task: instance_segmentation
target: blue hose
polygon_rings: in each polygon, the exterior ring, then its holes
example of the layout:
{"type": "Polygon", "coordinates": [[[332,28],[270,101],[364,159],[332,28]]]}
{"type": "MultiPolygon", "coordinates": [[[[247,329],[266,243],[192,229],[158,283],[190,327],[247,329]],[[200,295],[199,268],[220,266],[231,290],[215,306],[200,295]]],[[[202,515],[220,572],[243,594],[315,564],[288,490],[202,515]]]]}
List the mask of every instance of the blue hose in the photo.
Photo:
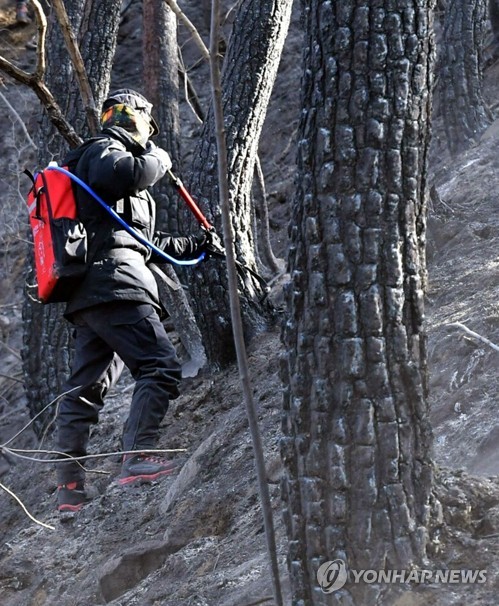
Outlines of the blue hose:
{"type": "Polygon", "coordinates": [[[66,175],[86,191],[130,234],[138,241],[149,248],[165,260],[171,263],[183,266],[195,265],[202,261],[205,257],[204,251],[198,259],[182,260],[176,259],[168,254],[146,239],[130,226],[101,198],[83,181],[78,177],[72,173],[61,167],[53,165],[54,166],[48,166],[46,170],[55,170],[66,175]]]}

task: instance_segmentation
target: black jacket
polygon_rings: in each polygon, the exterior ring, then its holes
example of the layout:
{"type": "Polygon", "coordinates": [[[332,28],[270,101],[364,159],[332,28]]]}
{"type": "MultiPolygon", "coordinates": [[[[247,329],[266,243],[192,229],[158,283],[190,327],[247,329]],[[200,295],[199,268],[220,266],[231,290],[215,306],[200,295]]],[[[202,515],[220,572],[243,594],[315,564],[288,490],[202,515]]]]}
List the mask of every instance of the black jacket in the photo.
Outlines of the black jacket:
{"type": "MultiPolygon", "coordinates": [[[[154,148],[146,150],[135,142],[123,128],[113,127],[103,131],[102,135],[92,138],[70,153],[64,163],[114,209],[122,218],[145,238],[174,258],[187,259],[198,257],[203,250],[204,236],[174,237],[155,231],[156,205],[147,188],[164,176],[167,168],[161,155],[154,148]]],[[[132,301],[152,304],[161,310],[155,278],[147,266],[147,262],[164,262],[147,247],[137,241],[88,193],[76,184],[75,190],[79,216],[86,228],[89,241],[89,269],[82,283],[68,302],[65,317],[70,320],[74,312],[99,304],[115,301],[132,301]]]]}

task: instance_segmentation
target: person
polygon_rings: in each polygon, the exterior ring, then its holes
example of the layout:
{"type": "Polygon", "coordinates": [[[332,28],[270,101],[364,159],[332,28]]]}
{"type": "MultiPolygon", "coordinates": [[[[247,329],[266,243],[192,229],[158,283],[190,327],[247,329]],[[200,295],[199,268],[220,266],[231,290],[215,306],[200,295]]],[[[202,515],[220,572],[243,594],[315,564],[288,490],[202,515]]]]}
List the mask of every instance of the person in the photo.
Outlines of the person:
{"type": "Polygon", "coordinates": [[[28,11],[27,0],[16,0],[16,24],[24,26],[24,25],[28,25],[32,21],[28,15],[28,11]]]}
{"type": "MultiPolygon", "coordinates": [[[[82,188],[76,187],[76,199],[79,216],[86,228],[89,240],[89,267],[83,281],[68,302],[64,315],[75,327],[75,350],[71,373],[56,418],[57,448],[62,458],[86,456],[90,427],[97,422],[107,393],[116,382],[126,364],[136,382],[128,415],[122,434],[123,455],[119,483],[126,484],[139,480],[153,480],[173,472],[174,466],[170,461],[144,452],[155,448],[159,435],[159,427],[171,400],[178,396],[181,377],[181,366],[160,318],[163,312],[155,280],[147,263],[157,261],[156,254],[135,239],[82,188]]],[[[149,138],[159,132],[151,113],[152,105],[139,93],[130,89],[120,89],[111,94],[103,103],[100,134],[69,153],[64,163],[111,206],[123,219],[143,236],[171,256],[180,259],[195,259],[208,249],[210,238],[208,232],[184,237],[155,232],[155,203],[147,188],[155,184],[172,167],[168,153],[154,144],[149,138]]],[[[88,500],[85,485],[85,473],[78,461],[67,459],[57,463],[57,499],[59,511],[78,511],[88,500]]]]}

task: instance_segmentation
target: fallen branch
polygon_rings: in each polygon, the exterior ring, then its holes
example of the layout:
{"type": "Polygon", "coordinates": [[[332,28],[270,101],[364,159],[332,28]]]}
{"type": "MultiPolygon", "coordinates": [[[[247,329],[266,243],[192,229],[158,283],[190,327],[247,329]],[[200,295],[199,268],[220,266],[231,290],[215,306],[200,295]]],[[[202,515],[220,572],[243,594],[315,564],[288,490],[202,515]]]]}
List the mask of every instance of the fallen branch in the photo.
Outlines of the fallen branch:
{"type": "Polygon", "coordinates": [[[28,511],[26,507],[16,494],[0,482],[0,488],[9,494],[20,506],[23,510],[27,517],[37,524],[43,527],[51,530],[55,530],[55,527],[52,526],[38,520],[28,511]]]}
{"type": "Polygon", "coordinates": [[[499,346],[494,343],[485,337],[471,330],[463,324],[459,322],[448,323],[448,326],[460,328],[461,329],[468,334],[473,337],[487,345],[499,353],[499,346]]]}
{"type": "Polygon", "coordinates": [[[0,444],[0,448],[5,447],[12,442],[27,429],[31,426],[34,422],[39,417],[50,407],[54,404],[58,402],[61,398],[81,387],[82,386],[77,386],[73,388],[64,392],[58,396],[44,407],[25,425],[17,432],[6,442],[4,444],[0,444]]]}
{"type": "Polygon", "coordinates": [[[251,602],[244,605],[245,606],[256,606],[262,604],[266,602],[273,601],[273,597],[271,596],[267,596],[269,597],[264,597],[251,602]]]}
{"type": "MultiPolygon", "coordinates": [[[[66,453],[54,450],[32,449],[22,449],[10,448],[0,445],[0,451],[17,458],[36,462],[47,463],[61,463],[63,458],[65,462],[77,462],[89,459],[100,458],[130,454],[137,454],[138,450],[122,451],[118,451],[103,453],[96,453],[75,457],[66,453]],[[57,459],[46,459],[26,456],[20,453],[28,453],[48,455],[55,455],[61,457],[57,459]]],[[[150,454],[160,454],[186,452],[188,449],[141,449],[139,453],[150,454]]]]}

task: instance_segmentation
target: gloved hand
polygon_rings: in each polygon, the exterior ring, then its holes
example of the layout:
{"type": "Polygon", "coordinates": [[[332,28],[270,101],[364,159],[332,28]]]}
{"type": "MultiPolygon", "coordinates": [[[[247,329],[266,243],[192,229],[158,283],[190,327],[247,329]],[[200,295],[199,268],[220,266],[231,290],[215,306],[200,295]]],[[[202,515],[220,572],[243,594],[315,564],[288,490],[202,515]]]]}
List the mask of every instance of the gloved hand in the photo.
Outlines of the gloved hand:
{"type": "Polygon", "coordinates": [[[207,254],[209,256],[225,256],[225,252],[223,244],[215,230],[205,231],[205,238],[206,238],[203,249],[207,254]]]}
{"type": "Polygon", "coordinates": [[[165,172],[172,168],[172,162],[168,152],[157,146],[151,141],[148,141],[146,148],[146,153],[153,155],[158,158],[158,160],[162,163],[165,172]]]}
{"type": "Polygon", "coordinates": [[[225,251],[222,242],[214,230],[210,231],[203,230],[201,234],[195,237],[195,247],[197,253],[205,253],[206,259],[217,256],[220,257],[225,257],[225,251]]]}

